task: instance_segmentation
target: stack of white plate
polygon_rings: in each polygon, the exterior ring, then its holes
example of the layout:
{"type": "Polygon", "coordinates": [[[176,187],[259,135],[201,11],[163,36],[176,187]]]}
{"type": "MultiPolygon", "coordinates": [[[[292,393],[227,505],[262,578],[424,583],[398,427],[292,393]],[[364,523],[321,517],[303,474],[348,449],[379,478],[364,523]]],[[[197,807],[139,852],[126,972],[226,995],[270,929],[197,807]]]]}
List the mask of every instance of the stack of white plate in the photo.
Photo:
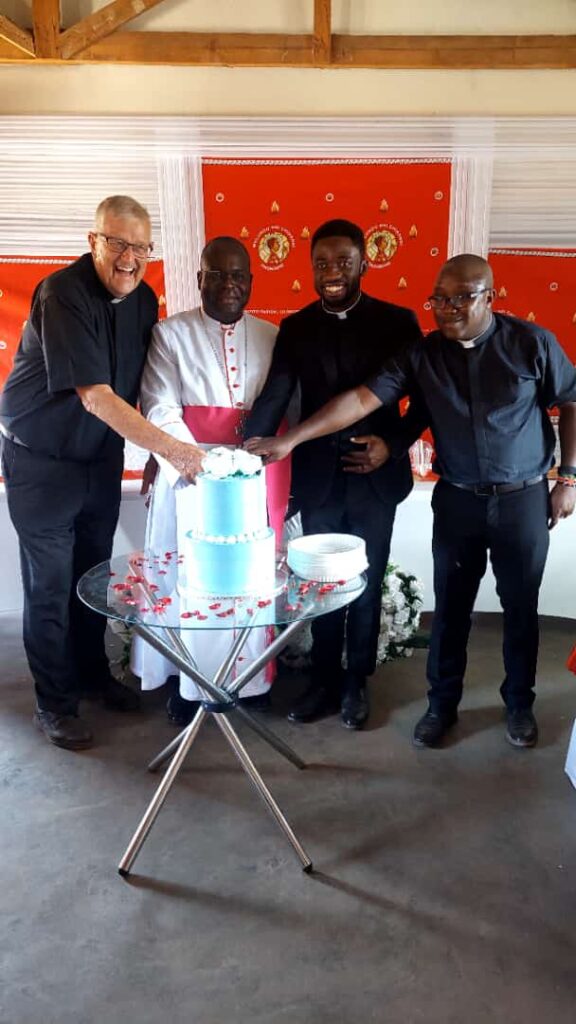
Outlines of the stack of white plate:
{"type": "Polygon", "coordinates": [[[334,582],[349,580],[366,570],[368,566],[365,543],[363,539],[354,535],[344,534],[316,534],[296,538],[288,542],[287,563],[294,573],[305,579],[321,582],[334,582]]]}

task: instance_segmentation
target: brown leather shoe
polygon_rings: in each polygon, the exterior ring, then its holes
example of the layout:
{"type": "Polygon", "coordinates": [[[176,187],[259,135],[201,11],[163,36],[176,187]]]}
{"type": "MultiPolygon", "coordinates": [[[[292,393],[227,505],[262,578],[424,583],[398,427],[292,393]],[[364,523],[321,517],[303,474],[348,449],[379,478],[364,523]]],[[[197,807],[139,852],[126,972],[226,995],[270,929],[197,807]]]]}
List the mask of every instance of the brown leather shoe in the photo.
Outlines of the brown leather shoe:
{"type": "Polygon", "coordinates": [[[37,709],[33,718],[34,724],[44,734],[48,741],[57,746],[72,750],[80,750],[90,748],[93,743],[93,736],[89,728],[81,719],[74,715],[65,715],[53,712],[37,709]]]}

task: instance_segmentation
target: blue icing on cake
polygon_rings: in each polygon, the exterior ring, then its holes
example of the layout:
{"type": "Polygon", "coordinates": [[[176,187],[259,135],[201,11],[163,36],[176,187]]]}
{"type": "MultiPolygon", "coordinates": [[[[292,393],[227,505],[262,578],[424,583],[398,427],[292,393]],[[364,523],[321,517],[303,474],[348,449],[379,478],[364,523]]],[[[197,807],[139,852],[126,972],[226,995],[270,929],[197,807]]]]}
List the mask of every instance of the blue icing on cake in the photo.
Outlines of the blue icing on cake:
{"type": "Polygon", "coordinates": [[[267,522],[265,477],[260,458],[238,449],[214,448],[205,455],[202,473],[197,477],[193,521],[187,535],[188,541],[184,561],[188,588],[200,593],[228,596],[273,592],[275,579],[275,537],[267,522]]]}

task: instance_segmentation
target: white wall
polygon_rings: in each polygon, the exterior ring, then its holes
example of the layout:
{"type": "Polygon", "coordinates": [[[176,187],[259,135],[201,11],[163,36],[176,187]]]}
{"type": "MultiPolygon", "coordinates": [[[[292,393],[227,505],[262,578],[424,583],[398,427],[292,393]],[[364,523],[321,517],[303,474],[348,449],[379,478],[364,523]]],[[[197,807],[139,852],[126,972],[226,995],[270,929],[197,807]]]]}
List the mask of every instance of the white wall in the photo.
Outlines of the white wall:
{"type": "MultiPolygon", "coordinates": [[[[433,604],[431,545],[432,517],[430,503],[433,484],[419,482],[405,503],[400,506],[394,532],[391,558],[402,568],[417,575],[424,583],[424,610],[432,610],[433,604]]],[[[570,618],[576,615],[576,516],[555,528],[551,535],[551,546],[541,593],[540,610],[542,614],[570,618]]],[[[8,517],[3,487],[0,484],[0,560],[2,567],[0,590],[0,612],[20,610],[22,603],[16,537],[8,517]]],[[[138,494],[139,482],[129,481],[124,484],[120,521],[115,541],[114,555],[119,555],[139,548],[143,543],[146,513],[144,501],[138,494]]],[[[492,612],[500,610],[492,574],[489,569],[481,586],[476,606],[477,611],[492,612]]]]}

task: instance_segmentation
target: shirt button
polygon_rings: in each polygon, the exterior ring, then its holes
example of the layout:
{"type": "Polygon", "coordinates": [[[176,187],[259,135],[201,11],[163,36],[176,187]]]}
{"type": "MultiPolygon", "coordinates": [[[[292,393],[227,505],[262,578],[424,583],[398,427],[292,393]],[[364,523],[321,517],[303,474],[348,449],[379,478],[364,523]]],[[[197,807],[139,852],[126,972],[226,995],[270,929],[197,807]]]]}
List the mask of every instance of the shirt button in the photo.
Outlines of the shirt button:
{"type": "Polygon", "coordinates": [[[235,351],[234,347],[230,347],[229,350],[230,353],[234,353],[235,351]]]}
{"type": "Polygon", "coordinates": [[[245,404],[241,401],[239,401],[236,403],[237,407],[241,407],[245,404]]]}
{"type": "Polygon", "coordinates": [[[230,369],[232,372],[236,372],[237,371],[237,367],[233,366],[231,366],[230,369]]]}
{"type": "Polygon", "coordinates": [[[232,384],[233,388],[239,388],[240,385],[237,383],[232,384]]]}

